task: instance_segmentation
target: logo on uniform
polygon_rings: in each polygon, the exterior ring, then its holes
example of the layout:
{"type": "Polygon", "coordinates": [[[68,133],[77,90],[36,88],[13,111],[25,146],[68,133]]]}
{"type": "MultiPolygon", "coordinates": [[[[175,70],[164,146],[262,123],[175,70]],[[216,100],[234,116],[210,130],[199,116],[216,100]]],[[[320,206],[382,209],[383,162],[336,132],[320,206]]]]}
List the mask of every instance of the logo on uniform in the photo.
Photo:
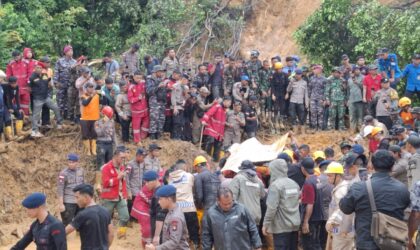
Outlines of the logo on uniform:
{"type": "Polygon", "coordinates": [[[178,222],[176,221],[172,221],[171,223],[171,227],[172,231],[176,231],[178,226],[178,222]]]}

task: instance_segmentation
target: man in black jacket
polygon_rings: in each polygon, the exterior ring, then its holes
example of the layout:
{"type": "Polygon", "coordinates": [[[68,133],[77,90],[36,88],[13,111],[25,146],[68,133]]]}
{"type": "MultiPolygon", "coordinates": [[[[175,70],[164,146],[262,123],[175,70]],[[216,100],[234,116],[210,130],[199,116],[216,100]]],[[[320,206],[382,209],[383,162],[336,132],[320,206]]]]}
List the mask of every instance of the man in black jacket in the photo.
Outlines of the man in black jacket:
{"type": "Polygon", "coordinates": [[[62,124],[62,118],[58,107],[53,101],[49,95],[49,89],[52,88],[51,80],[48,76],[43,70],[44,65],[42,63],[38,63],[35,67],[35,71],[31,75],[29,84],[31,88],[31,92],[33,100],[32,128],[31,136],[36,137],[42,137],[43,135],[39,132],[38,127],[38,123],[41,118],[41,113],[43,105],[45,104],[54,112],[57,123],[57,128],[61,130],[62,124]]]}
{"type": "Polygon", "coordinates": [[[202,228],[202,250],[210,250],[214,247],[215,250],[229,249],[233,250],[254,249],[260,250],[262,245],[261,241],[255,221],[247,209],[242,205],[233,201],[233,192],[228,188],[220,188],[217,195],[217,203],[210,207],[203,219],[202,228]]]}
{"type": "MultiPolygon", "coordinates": [[[[19,135],[21,134],[23,126],[23,120],[24,110],[20,106],[19,87],[17,84],[17,79],[14,75],[8,78],[8,84],[4,86],[4,99],[5,105],[11,115],[14,115],[16,122],[16,134],[19,135]]],[[[12,139],[12,125],[11,127],[13,121],[11,119],[5,122],[5,135],[8,140],[12,139]]]]}
{"type": "Polygon", "coordinates": [[[214,205],[216,201],[217,191],[219,188],[221,183],[218,177],[215,173],[210,172],[207,167],[207,159],[203,156],[197,156],[194,161],[194,167],[197,173],[194,179],[194,188],[195,190],[194,195],[196,206],[196,208],[202,210],[202,209],[207,210],[213,205],[214,205]]]}
{"type": "MultiPolygon", "coordinates": [[[[386,150],[377,150],[372,158],[372,162],[375,172],[372,176],[371,180],[374,198],[376,205],[378,211],[392,217],[402,220],[404,219],[404,211],[410,204],[410,194],[406,186],[402,183],[390,177],[390,173],[394,164],[394,159],[390,153],[386,150]]],[[[350,214],[355,212],[356,245],[357,249],[379,250],[371,235],[372,214],[367,189],[366,182],[357,182],[350,187],[345,197],[341,199],[339,205],[344,214],[350,214]]]]}
{"type": "Polygon", "coordinates": [[[274,112],[274,118],[273,122],[277,130],[285,128],[283,123],[286,119],[287,111],[285,95],[286,95],[286,90],[289,82],[286,74],[282,72],[282,64],[278,62],[275,65],[275,71],[272,76],[271,83],[271,93],[273,102],[274,112]]]}

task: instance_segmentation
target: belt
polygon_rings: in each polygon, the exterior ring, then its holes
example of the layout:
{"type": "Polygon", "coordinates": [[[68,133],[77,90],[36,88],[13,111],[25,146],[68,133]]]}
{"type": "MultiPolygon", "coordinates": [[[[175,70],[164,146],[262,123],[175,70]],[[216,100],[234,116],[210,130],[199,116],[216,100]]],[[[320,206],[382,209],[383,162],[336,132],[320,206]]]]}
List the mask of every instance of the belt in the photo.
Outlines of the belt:
{"type": "Polygon", "coordinates": [[[113,141],[97,141],[97,144],[113,144],[113,141]]]}

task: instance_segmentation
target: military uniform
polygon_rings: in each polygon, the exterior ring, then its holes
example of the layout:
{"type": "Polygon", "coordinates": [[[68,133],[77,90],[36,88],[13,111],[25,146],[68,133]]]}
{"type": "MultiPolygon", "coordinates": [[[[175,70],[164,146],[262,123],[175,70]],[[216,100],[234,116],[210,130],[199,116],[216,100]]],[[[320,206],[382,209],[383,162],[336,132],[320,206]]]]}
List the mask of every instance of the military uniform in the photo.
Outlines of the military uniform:
{"type": "Polygon", "coordinates": [[[97,135],[97,152],[96,150],[97,155],[96,160],[97,166],[97,170],[100,170],[101,167],[112,159],[113,151],[113,145],[116,141],[115,126],[113,119],[106,121],[101,119],[95,122],[95,131],[97,135]]]}
{"type": "Polygon", "coordinates": [[[177,58],[172,59],[169,57],[165,57],[162,62],[162,66],[165,71],[166,69],[166,76],[167,78],[171,77],[173,72],[178,69],[179,71],[180,67],[180,64],[177,58]]]}
{"type": "Polygon", "coordinates": [[[58,179],[57,192],[59,197],[63,197],[63,202],[65,207],[65,211],[61,213],[62,222],[65,226],[69,224],[78,212],[79,208],[76,201],[73,189],[80,184],[84,184],[84,170],[79,167],[75,169],[66,168],[59,173],[58,179]]]}
{"type": "Polygon", "coordinates": [[[233,110],[229,110],[226,115],[226,124],[223,145],[224,147],[228,147],[235,143],[240,143],[241,139],[241,132],[242,128],[241,127],[245,125],[245,117],[244,113],[240,112],[237,113],[233,110]]]}
{"type": "Polygon", "coordinates": [[[171,95],[171,107],[174,111],[176,109],[178,113],[173,115],[172,134],[172,138],[175,139],[182,139],[184,122],[184,106],[186,102],[186,98],[185,94],[188,88],[188,87],[181,83],[182,82],[177,82],[177,83],[173,85],[173,89],[171,95]]]}
{"type": "Polygon", "coordinates": [[[161,166],[160,162],[158,158],[153,158],[149,155],[147,155],[144,160],[145,170],[146,171],[152,170],[158,172],[160,171],[161,167],[161,166]]]}
{"type": "Polygon", "coordinates": [[[159,134],[163,132],[163,128],[165,123],[165,111],[166,97],[167,91],[166,87],[158,87],[163,80],[164,79],[159,79],[154,76],[149,76],[146,82],[147,88],[146,86],[146,91],[149,98],[150,116],[150,125],[149,134],[159,134]]]}
{"type": "Polygon", "coordinates": [[[232,93],[232,89],[235,82],[235,78],[234,80],[235,74],[235,68],[233,67],[226,67],[224,70],[223,83],[224,95],[231,95],[232,93]]]}
{"type": "Polygon", "coordinates": [[[316,128],[322,129],[324,125],[323,119],[324,111],[324,105],[323,103],[325,99],[325,87],[327,83],[327,79],[323,75],[319,76],[314,75],[310,80],[308,84],[308,91],[310,103],[310,124],[311,128],[318,129],[316,128]]]}
{"type": "Polygon", "coordinates": [[[79,91],[76,87],[76,81],[79,77],[81,74],[81,66],[75,66],[77,67],[72,67],[70,70],[70,77],[68,91],[68,97],[67,95],[68,101],[68,116],[70,120],[72,120],[77,117],[80,117],[80,106],[79,95],[79,91]]]}
{"type": "Polygon", "coordinates": [[[57,103],[61,113],[66,116],[68,109],[68,89],[71,84],[70,80],[71,76],[71,68],[76,64],[76,60],[72,58],[69,59],[65,57],[61,57],[56,63],[54,73],[54,78],[53,80],[56,85],[59,84],[57,94],[57,103]]]}
{"type": "Polygon", "coordinates": [[[196,75],[193,80],[193,85],[197,85],[196,86],[198,89],[204,86],[204,87],[209,88],[209,76],[206,72],[206,74],[200,74],[200,73],[196,75]]]}
{"type": "Polygon", "coordinates": [[[197,64],[194,58],[193,57],[189,58],[184,57],[183,59],[182,57],[179,63],[180,63],[180,69],[182,73],[186,73],[187,74],[191,77],[195,76],[197,68],[197,64]]]}
{"type": "Polygon", "coordinates": [[[177,207],[167,213],[163,226],[162,233],[162,244],[156,247],[157,250],[189,250],[188,237],[188,232],[186,223],[184,215],[181,209],[177,205],[177,207]]]}
{"type": "Polygon", "coordinates": [[[260,105],[260,109],[263,116],[263,122],[265,119],[265,112],[271,112],[271,97],[269,93],[270,87],[270,83],[272,76],[272,71],[269,69],[260,68],[259,73],[259,80],[258,89],[260,105]],[[264,93],[266,94],[265,98],[263,94],[264,93]]]}
{"type": "Polygon", "coordinates": [[[345,129],[344,122],[345,106],[344,104],[346,100],[346,86],[345,82],[343,78],[336,78],[332,76],[328,78],[328,83],[325,88],[325,99],[330,103],[329,110],[329,125],[331,129],[335,129],[336,119],[338,119],[339,127],[340,131],[345,129]]]}
{"type": "Polygon", "coordinates": [[[254,62],[252,61],[248,61],[246,65],[247,67],[247,75],[248,75],[250,79],[252,84],[258,85],[259,83],[259,71],[262,67],[262,64],[260,60],[258,60],[254,62]]]}

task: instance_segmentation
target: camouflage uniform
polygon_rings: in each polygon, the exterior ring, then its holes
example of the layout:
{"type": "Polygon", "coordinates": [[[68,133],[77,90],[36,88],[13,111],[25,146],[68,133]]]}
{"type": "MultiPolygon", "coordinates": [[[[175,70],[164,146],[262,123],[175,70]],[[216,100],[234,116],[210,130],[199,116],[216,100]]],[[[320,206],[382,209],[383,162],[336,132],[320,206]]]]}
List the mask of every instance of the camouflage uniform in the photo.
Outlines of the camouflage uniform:
{"type": "Polygon", "coordinates": [[[81,74],[80,70],[82,66],[75,66],[77,67],[72,67],[70,70],[70,79],[69,83],[70,83],[68,90],[68,97],[67,95],[68,101],[68,116],[71,120],[77,117],[80,117],[80,110],[79,91],[75,85],[76,81],[79,77],[81,74]]]}
{"type": "Polygon", "coordinates": [[[223,84],[224,94],[227,95],[231,95],[232,93],[232,89],[235,82],[235,78],[234,80],[235,74],[235,68],[233,67],[228,67],[224,69],[224,75],[223,80],[224,78],[223,84]]]}
{"type": "Polygon", "coordinates": [[[197,86],[198,89],[204,86],[205,87],[209,89],[209,76],[207,73],[203,75],[202,74],[198,74],[194,77],[193,82],[193,84],[197,86]]]}
{"type": "Polygon", "coordinates": [[[159,84],[163,82],[163,79],[159,79],[152,75],[147,78],[146,85],[146,91],[149,98],[150,116],[150,125],[149,134],[159,134],[163,132],[163,128],[165,123],[165,116],[166,94],[167,90],[166,87],[159,87],[159,84]]]}
{"type": "Polygon", "coordinates": [[[336,78],[332,76],[328,78],[328,82],[325,88],[325,99],[330,103],[329,110],[329,125],[331,129],[335,128],[336,120],[338,117],[339,125],[339,130],[345,130],[344,121],[345,110],[346,94],[346,86],[344,78],[336,78]]]}
{"type": "Polygon", "coordinates": [[[254,84],[258,85],[259,83],[259,71],[262,67],[262,64],[260,60],[258,60],[254,62],[252,61],[248,61],[246,65],[247,67],[247,75],[248,75],[250,79],[252,84],[254,84]]]}
{"type": "Polygon", "coordinates": [[[226,120],[224,138],[223,145],[225,148],[230,146],[235,143],[240,143],[241,139],[241,126],[246,124],[245,123],[245,117],[244,113],[240,112],[237,113],[233,110],[229,110],[226,115],[226,120]],[[235,119],[239,118],[239,121],[235,119]]]}
{"type": "Polygon", "coordinates": [[[261,68],[259,71],[259,85],[258,92],[260,96],[259,100],[260,102],[260,108],[262,113],[265,113],[266,111],[270,112],[271,110],[271,95],[268,93],[270,89],[270,82],[272,77],[272,73],[271,69],[265,70],[267,69],[261,68]],[[267,93],[267,97],[263,97],[262,94],[263,92],[267,93]]]}
{"type": "Polygon", "coordinates": [[[180,69],[180,64],[177,58],[172,59],[168,57],[165,57],[162,62],[162,66],[166,71],[166,76],[167,78],[171,77],[174,70],[179,69],[180,69]]]}
{"type": "Polygon", "coordinates": [[[71,72],[70,72],[73,65],[76,64],[76,60],[72,58],[70,59],[65,58],[67,57],[61,57],[56,63],[54,73],[54,78],[53,80],[58,90],[57,93],[57,103],[61,113],[64,115],[67,113],[68,107],[67,105],[68,101],[67,102],[68,94],[68,89],[71,84],[70,79],[71,81],[71,72]],[[60,85],[57,87],[58,82],[60,85]]]}
{"type": "Polygon", "coordinates": [[[196,76],[197,64],[194,58],[193,57],[189,58],[183,57],[180,61],[180,68],[181,72],[186,73],[191,77],[196,76]]]}
{"type": "Polygon", "coordinates": [[[310,124],[312,128],[317,129],[317,128],[322,129],[324,125],[323,122],[323,118],[324,108],[323,103],[325,99],[324,93],[325,91],[325,87],[327,83],[327,79],[323,75],[319,76],[314,75],[310,80],[308,84],[308,91],[310,103],[310,124]]]}

